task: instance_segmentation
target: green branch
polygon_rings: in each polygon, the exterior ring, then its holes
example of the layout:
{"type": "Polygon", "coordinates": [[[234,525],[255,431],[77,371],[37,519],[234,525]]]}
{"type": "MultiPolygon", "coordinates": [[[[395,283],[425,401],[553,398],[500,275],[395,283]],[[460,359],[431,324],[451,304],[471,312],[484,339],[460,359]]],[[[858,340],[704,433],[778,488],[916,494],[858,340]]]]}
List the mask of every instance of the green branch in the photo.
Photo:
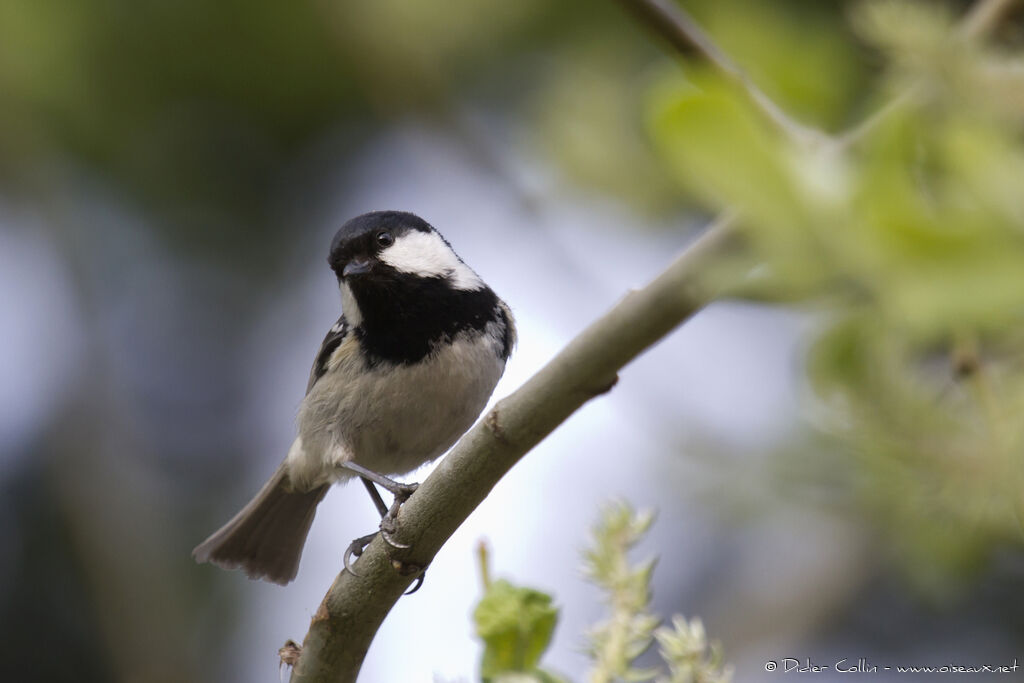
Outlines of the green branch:
{"type": "Polygon", "coordinates": [[[720,49],[710,36],[696,23],[684,9],[671,0],[617,0],[649,28],[682,54],[686,55],[694,52],[716,70],[719,74],[739,87],[762,113],[785,134],[794,141],[809,144],[818,144],[830,142],[829,136],[823,132],[798,121],[787,113],[756,85],[742,68],[720,49]]]}

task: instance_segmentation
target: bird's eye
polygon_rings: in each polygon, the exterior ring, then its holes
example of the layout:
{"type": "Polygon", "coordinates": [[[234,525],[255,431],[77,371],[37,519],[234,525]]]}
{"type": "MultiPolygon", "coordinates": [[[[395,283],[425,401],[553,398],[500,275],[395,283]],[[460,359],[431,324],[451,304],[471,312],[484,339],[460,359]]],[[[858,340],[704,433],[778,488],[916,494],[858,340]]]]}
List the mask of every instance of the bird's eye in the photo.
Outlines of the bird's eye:
{"type": "Polygon", "coordinates": [[[376,239],[379,245],[383,247],[387,247],[391,246],[394,242],[394,238],[391,232],[383,231],[376,234],[376,239]]]}

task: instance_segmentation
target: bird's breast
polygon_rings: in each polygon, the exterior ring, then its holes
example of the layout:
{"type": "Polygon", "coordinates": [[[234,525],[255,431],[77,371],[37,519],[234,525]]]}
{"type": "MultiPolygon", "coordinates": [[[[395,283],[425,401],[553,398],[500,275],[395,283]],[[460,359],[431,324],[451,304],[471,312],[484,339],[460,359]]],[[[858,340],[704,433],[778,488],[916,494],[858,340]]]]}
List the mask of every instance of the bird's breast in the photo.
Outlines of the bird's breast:
{"type": "MultiPolygon", "coordinates": [[[[493,338],[480,334],[460,334],[452,342],[441,344],[420,362],[412,364],[379,363],[369,367],[347,340],[330,359],[327,372],[313,387],[300,408],[298,424],[307,470],[319,469],[324,480],[334,480],[337,462],[352,461],[383,474],[404,474],[441,455],[471,426],[484,407],[504,369],[504,360],[496,353],[493,338]]],[[[310,470],[308,479],[316,478],[310,470]]]]}

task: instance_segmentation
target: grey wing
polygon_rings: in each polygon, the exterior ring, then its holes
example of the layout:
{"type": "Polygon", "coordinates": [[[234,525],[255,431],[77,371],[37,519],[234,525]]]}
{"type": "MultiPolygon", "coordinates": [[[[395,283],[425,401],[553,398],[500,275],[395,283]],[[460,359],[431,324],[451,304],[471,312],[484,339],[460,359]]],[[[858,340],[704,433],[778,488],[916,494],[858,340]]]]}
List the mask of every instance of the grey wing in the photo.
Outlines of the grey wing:
{"type": "Polygon", "coordinates": [[[518,338],[515,322],[511,310],[505,302],[499,300],[496,311],[503,323],[502,330],[502,356],[506,360],[510,357],[511,353],[517,342],[518,338]]]}
{"type": "Polygon", "coordinates": [[[350,332],[349,326],[343,314],[326,334],[311,370],[306,392],[308,394],[319,378],[325,375],[330,357],[350,332]]]}

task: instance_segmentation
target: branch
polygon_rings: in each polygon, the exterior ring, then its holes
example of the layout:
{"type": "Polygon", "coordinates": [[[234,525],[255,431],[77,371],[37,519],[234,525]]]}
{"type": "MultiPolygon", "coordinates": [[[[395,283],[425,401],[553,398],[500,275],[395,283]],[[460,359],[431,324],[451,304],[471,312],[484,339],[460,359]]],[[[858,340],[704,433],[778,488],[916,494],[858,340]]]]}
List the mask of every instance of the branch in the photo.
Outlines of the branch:
{"type": "MultiPolygon", "coordinates": [[[[979,41],[987,37],[999,24],[1006,14],[1018,0],[978,0],[957,24],[956,32],[966,40],[979,41]]],[[[903,92],[895,97],[863,121],[847,130],[836,138],[836,146],[841,149],[852,146],[865,137],[882,122],[894,113],[904,107],[914,103],[921,94],[920,84],[912,84],[903,92]]]]}
{"type": "MultiPolygon", "coordinates": [[[[684,56],[694,51],[724,77],[736,84],[773,124],[795,142],[830,146],[837,151],[848,148],[864,137],[894,112],[913,101],[917,95],[914,86],[896,97],[862,122],[835,136],[801,123],[789,115],[754,83],[742,68],[720,49],[714,41],[693,19],[686,11],[672,0],[616,0],[634,14],[655,33],[664,39],[684,56]]],[[[958,30],[965,37],[971,40],[981,40],[994,30],[1007,13],[1019,0],[977,0],[961,21],[958,30]]]]}
{"type": "Polygon", "coordinates": [[[740,87],[752,102],[785,134],[795,141],[810,144],[818,144],[831,141],[826,133],[801,123],[789,115],[755,84],[741,67],[725,54],[684,9],[671,0],[617,0],[632,12],[655,33],[659,35],[684,55],[694,50],[722,75],[740,87]]]}
{"type": "Polygon", "coordinates": [[[354,682],[370,644],[388,612],[411,583],[419,568],[428,566],[438,550],[518,460],[586,402],[610,390],[617,380],[617,371],[707,304],[715,294],[706,283],[709,269],[732,250],[734,214],[724,214],[666,270],[646,287],[632,292],[568,344],[555,358],[512,394],[500,401],[475,427],[468,432],[400,509],[398,540],[410,546],[409,550],[393,550],[376,537],[353,566],[359,577],[342,570],[314,616],[291,677],[291,683],[354,682]]]}
{"type": "Polygon", "coordinates": [[[966,38],[976,40],[984,38],[995,29],[1006,14],[1018,0],[980,0],[974,4],[961,22],[959,30],[966,38]]]}

